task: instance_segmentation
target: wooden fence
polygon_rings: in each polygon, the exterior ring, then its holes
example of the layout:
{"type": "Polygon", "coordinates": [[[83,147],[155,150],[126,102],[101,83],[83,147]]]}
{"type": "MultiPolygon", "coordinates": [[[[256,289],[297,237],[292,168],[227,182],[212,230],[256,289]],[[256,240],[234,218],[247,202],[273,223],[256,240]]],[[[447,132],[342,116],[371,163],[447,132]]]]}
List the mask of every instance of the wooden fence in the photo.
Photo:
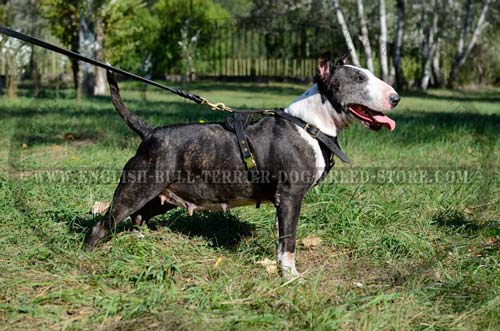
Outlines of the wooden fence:
{"type": "Polygon", "coordinates": [[[336,29],[329,27],[324,27],[268,25],[264,28],[247,21],[228,22],[221,26],[216,25],[213,29],[210,40],[205,41],[206,47],[200,51],[200,56],[196,59],[195,67],[197,76],[218,77],[274,77],[304,79],[311,78],[314,74],[318,54],[325,49],[332,49],[336,39],[336,29]]]}
{"type": "Polygon", "coordinates": [[[226,57],[218,60],[201,61],[197,64],[201,69],[196,73],[200,76],[213,77],[247,77],[251,78],[262,77],[279,77],[296,78],[301,79],[311,77],[314,72],[317,59],[294,59],[272,58],[258,57],[260,58],[232,58],[226,57]]]}

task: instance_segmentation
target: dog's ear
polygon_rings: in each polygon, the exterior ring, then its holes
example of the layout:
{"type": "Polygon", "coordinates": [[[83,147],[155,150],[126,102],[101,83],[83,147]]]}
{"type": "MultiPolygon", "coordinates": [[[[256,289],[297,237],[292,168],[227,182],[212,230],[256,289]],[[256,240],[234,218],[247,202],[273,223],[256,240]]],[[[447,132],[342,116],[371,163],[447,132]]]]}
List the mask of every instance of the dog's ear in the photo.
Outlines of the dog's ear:
{"type": "Polygon", "coordinates": [[[318,78],[319,78],[324,81],[328,79],[330,77],[331,61],[331,53],[332,52],[329,51],[322,53],[319,58],[318,61],[317,70],[316,68],[318,78]]]}
{"type": "Polygon", "coordinates": [[[340,66],[347,64],[347,58],[349,57],[350,51],[351,50],[348,50],[336,61],[335,66],[335,67],[340,66]]]}

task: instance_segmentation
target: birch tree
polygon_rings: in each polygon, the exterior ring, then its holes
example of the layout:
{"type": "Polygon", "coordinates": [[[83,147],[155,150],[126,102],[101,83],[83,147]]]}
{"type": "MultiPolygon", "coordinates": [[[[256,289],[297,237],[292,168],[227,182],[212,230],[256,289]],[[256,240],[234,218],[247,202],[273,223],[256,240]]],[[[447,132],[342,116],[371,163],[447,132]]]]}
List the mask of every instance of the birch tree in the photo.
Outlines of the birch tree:
{"type": "Polygon", "coordinates": [[[438,0],[433,0],[432,11],[432,21],[431,26],[428,31],[427,35],[424,34],[424,44],[425,46],[423,52],[424,57],[420,87],[423,91],[427,90],[432,73],[432,65],[437,49],[438,43],[438,39],[437,35],[438,33],[439,11],[439,7],[438,0]]]}
{"type": "Polygon", "coordinates": [[[397,17],[396,36],[395,43],[393,64],[394,66],[396,87],[398,90],[403,88],[405,83],[404,82],[405,80],[401,64],[403,44],[404,34],[405,5],[405,0],[398,0],[396,5],[397,9],[397,17]]]}
{"type": "MultiPolygon", "coordinates": [[[[95,23],[95,55],[96,60],[103,62],[106,62],[104,49],[105,45],[103,18],[105,14],[103,6],[96,8],[95,23]]],[[[99,67],[95,67],[95,83],[93,91],[94,95],[107,95],[107,86],[106,73],[105,69],[99,67]]]]}
{"type": "Polygon", "coordinates": [[[357,53],[344,17],[342,9],[340,5],[339,0],[333,0],[334,9],[336,14],[337,20],[340,27],[347,46],[348,47],[352,63],[357,66],[361,66],[360,65],[357,53]]]}
{"type": "Polygon", "coordinates": [[[448,85],[451,87],[456,87],[460,70],[466,61],[470,53],[478,41],[483,30],[487,24],[486,18],[491,0],[484,0],[481,12],[478,18],[471,36],[466,46],[466,40],[471,23],[471,0],[466,0],[464,6],[464,13],[463,24],[461,29],[454,60],[448,81],[448,85]]]}
{"type": "Polygon", "coordinates": [[[363,0],[357,0],[357,9],[361,27],[361,33],[360,40],[364,48],[365,56],[366,56],[367,68],[374,74],[374,66],[371,47],[369,39],[369,34],[367,26],[366,17],[365,17],[363,0]]]}
{"type": "Polygon", "coordinates": [[[440,65],[440,49],[441,42],[439,38],[437,41],[437,46],[432,62],[432,72],[433,82],[434,86],[439,87],[443,86],[442,85],[442,77],[440,65]]]}
{"type": "MultiPolygon", "coordinates": [[[[95,29],[96,25],[94,13],[96,3],[94,2],[99,0],[84,0],[84,4],[80,10],[79,25],[79,46],[81,55],[91,58],[95,58],[96,51],[97,47],[95,29]]],[[[79,67],[81,79],[80,80],[79,93],[82,93],[87,96],[91,96],[94,95],[95,81],[95,67],[92,65],[84,62],[80,62],[79,67]]]]}
{"type": "Polygon", "coordinates": [[[380,25],[379,48],[379,56],[381,71],[382,80],[389,82],[390,78],[389,75],[387,55],[387,34],[386,15],[385,0],[379,0],[379,13],[380,25]]]}

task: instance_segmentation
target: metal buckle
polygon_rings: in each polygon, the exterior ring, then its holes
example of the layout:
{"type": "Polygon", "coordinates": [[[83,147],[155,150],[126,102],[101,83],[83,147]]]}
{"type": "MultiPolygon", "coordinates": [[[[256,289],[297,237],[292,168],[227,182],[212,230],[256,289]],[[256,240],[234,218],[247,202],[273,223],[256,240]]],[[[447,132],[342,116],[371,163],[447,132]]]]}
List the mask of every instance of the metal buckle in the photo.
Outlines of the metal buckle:
{"type": "Polygon", "coordinates": [[[250,156],[244,158],[244,161],[246,166],[248,170],[252,169],[256,167],[256,164],[254,159],[253,156],[250,155],[250,156]]]}
{"type": "Polygon", "coordinates": [[[312,136],[312,137],[317,138],[321,131],[316,127],[307,123],[306,124],[303,128],[312,136]]]}

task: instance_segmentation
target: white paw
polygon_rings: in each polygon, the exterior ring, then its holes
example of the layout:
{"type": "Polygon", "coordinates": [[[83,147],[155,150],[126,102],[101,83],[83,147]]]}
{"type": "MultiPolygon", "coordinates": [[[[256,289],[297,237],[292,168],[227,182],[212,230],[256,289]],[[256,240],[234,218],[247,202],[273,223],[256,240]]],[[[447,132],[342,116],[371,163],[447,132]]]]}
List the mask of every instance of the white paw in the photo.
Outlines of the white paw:
{"type": "Polygon", "coordinates": [[[281,273],[282,277],[286,280],[292,280],[300,277],[300,275],[295,266],[282,266],[281,269],[281,273]]]}
{"type": "Polygon", "coordinates": [[[286,252],[282,253],[278,253],[278,263],[280,268],[280,272],[283,277],[288,280],[295,279],[293,278],[298,278],[300,275],[297,270],[295,266],[295,254],[290,252],[286,252]]]}
{"type": "Polygon", "coordinates": [[[139,230],[141,229],[135,228],[134,227],[132,231],[136,234],[137,238],[142,239],[146,238],[145,237],[144,234],[139,230]]]}

